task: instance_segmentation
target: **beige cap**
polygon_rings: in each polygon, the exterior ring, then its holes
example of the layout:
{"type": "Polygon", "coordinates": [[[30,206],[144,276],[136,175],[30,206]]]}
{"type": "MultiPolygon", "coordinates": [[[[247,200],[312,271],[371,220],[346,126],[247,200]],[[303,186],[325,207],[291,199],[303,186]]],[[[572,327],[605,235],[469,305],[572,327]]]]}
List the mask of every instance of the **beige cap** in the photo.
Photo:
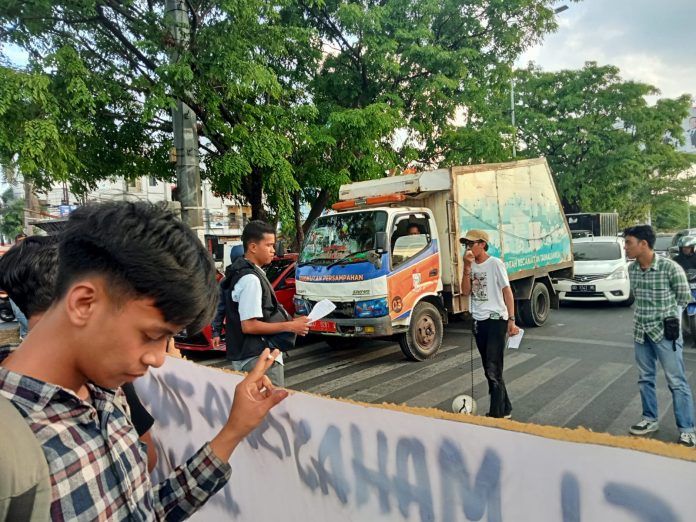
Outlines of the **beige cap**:
{"type": "Polygon", "coordinates": [[[485,241],[488,245],[490,241],[488,235],[485,231],[473,229],[467,232],[464,236],[460,238],[460,243],[464,243],[466,241],[485,241]]]}

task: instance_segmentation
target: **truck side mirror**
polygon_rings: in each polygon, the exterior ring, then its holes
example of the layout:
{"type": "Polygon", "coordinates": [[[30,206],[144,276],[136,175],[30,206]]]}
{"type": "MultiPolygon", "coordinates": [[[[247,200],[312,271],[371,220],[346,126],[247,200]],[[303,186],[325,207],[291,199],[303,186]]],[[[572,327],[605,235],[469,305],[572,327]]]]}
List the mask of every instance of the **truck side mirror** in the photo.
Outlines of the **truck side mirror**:
{"type": "Polygon", "coordinates": [[[375,249],[377,253],[381,253],[385,251],[387,247],[387,232],[377,232],[375,235],[375,249]]]}

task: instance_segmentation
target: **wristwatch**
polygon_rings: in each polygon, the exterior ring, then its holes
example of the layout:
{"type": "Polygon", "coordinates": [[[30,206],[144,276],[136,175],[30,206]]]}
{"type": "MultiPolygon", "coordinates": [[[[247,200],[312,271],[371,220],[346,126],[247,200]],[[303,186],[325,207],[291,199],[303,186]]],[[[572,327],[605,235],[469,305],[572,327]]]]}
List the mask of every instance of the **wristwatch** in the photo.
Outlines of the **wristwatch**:
{"type": "Polygon", "coordinates": [[[512,321],[513,323],[515,321],[514,317],[510,317],[509,316],[508,321],[512,321]]]}

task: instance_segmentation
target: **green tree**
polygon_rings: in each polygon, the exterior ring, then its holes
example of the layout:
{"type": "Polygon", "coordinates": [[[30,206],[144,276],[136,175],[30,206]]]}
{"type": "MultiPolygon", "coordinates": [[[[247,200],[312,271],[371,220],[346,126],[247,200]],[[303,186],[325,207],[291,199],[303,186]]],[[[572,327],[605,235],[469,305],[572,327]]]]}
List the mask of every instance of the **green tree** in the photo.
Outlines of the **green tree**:
{"type": "Polygon", "coordinates": [[[692,227],[696,225],[696,207],[692,205],[687,205],[686,200],[675,200],[669,197],[662,196],[655,198],[652,207],[652,211],[653,223],[658,230],[673,231],[678,229],[685,228],[691,223],[692,227]],[[687,209],[691,216],[690,221],[687,213],[687,209]]]}
{"type": "Polygon", "coordinates": [[[23,231],[24,221],[24,200],[16,198],[11,188],[8,188],[0,197],[2,201],[2,208],[0,208],[0,232],[3,240],[2,244],[4,244],[4,237],[12,239],[18,234],[23,231]]]}
{"type": "Polygon", "coordinates": [[[41,188],[57,181],[70,181],[73,192],[89,189],[97,179],[118,175],[135,176],[145,172],[160,177],[172,176],[172,167],[164,160],[172,139],[169,112],[176,98],[185,101],[198,116],[205,175],[218,193],[242,197],[252,205],[252,218],[265,218],[265,209],[288,220],[307,201],[312,205],[310,219],[335,198],[340,183],[382,176],[388,169],[501,159],[509,148],[500,145],[501,124],[489,126],[491,98],[506,79],[507,64],[554,27],[553,0],[389,0],[231,0],[224,2],[193,0],[184,3],[191,27],[183,45],[177,45],[166,23],[162,0],[88,0],[82,3],[63,0],[1,0],[0,37],[27,50],[30,61],[27,71],[5,70],[16,81],[35,86],[34,91],[12,90],[0,96],[0,117],[13,123],[3,142],[3,161],[12,161],[41,188]],[[179,57],[175,64],[166,57],[174,50],[179,57]]]}
{"type": "Polygon", "coordinates": [[[676,99],[661,99],[653,106],[648,105],[645,96],[658,94],[657,88],[641,83],[622,80],[616,67],[589,62],[581,69],[556,72],[544,72],[534,67],[516,72],[516,113],[522,157],[546,156],[551,167],[566,211],[618,211],[623,222],[629,223],[644,219],[656,197],[682,200],[696,189],[696,180],[683,174],[696,157],[678,152],[665,136],[682,136],[681,123],[688,114],[691,99],[687,94],[676,99]]]}
{"type": "MultiPolygon", "coordinates": [[[[501,143],[501,130],[509,131],[509,127],[489,117],[492,93],[506,88],[508,66],[522,51],[556,27],[551,2],[533,0],[495,1],[479,0],[463,3],[457,0],[299,1],[287,8],[294,19],[305,19],[318,34],[325,56],[311,79],[309,89],[319,115],[310,125],[309,139],[295,148],[293,159],[294,171],[304,191],[294,194],[296,209],[305,200],[312,204],[304,229],[336,197],[340,184],[384,176],[386,171],[413,166],[425,168],[505,159],[508,153],[501,143]]],[[[297,218],[298,241],[302,235],[297,218]]]]}

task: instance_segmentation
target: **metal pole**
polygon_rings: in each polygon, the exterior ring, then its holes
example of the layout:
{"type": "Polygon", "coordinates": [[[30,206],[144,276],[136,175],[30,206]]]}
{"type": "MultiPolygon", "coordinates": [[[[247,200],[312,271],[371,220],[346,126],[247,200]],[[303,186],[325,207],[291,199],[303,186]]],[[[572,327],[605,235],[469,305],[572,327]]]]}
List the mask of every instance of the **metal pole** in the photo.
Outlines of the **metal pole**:
{"type": "Polygon", "coordinates": [[[514,72],[511,65],[510,93],[511,113],[511,118],[513,130],[512,155],[514,159],[516,156],[516,142],[517,136],[515,118],[514,88],[514,72]]]}
{"type": "Polygon", "coordinates": [[[207,192],[208,184],[204,182],[203,185],[203,195],[205,218],[204,220],[205,224],[205,232],[208,233],[210,232],[210,214],[208,206],[207,192]]]}
{"type": "MultiPolygon", "coordinates": [[[[182,100],[177,100],[176,107],[172,111],[174,138],[174,143],[176,150],[176,168],[178,196],[182,209],[182,220],[190,226],[196,228],[202,226],[201,208],[201,188],[199,167],[198,140],[195,113],[182,100]]],[[[175,64],[180,58],[179,48],[186,45],[189,33],[189,25],[188,14],[183,0],[166,0],[165,13],[165,19],[174,43],[170,51],[170,60],[175,64]]]]}
{"type": "Polygon", "coordinates": [[[687,228],[689,229],[691,228],[690,209],[690,205],[689,198],[687,198],[687,228]]]}

